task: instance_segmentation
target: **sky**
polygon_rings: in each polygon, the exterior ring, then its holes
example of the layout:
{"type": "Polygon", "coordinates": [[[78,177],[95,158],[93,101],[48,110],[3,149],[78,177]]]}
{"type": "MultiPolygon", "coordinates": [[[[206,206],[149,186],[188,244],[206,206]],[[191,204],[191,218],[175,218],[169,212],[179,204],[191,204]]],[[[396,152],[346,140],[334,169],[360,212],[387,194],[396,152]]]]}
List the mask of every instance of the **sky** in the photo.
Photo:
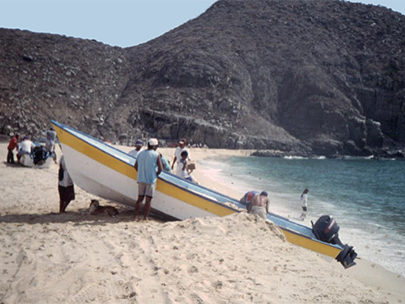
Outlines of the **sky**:
{"type": "MultiPolygon", "coordinates": [[[[217,0],[68,0],[0,0],[0,28],[27,30],[38,33],[47,33],[63,35],[76,38],[91,39],[113,46],[126,47],[134,46],[148,41],[155,38],[188,21],[197,17],[206,11],[217,0]]],[[[350,1],[383,6],[392,9],[405,15],[405,0],[354,0],[350,1]]]]}

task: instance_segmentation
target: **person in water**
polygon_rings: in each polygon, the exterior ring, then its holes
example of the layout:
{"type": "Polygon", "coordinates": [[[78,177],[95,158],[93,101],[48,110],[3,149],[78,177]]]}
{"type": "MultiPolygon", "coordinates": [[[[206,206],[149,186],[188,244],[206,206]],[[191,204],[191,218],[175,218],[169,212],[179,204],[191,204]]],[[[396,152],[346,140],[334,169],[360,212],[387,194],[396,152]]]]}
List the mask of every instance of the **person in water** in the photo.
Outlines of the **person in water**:
{"type": "Polygon", "coordinates": [[[255,194],[253,197],[248,209],[248,213],[252,214],[256,214],[263,218],[264,219],[266,219],[269,212],[269,203],[270,203],[267,191],[263,191],[259,194],[255,194]]]}
{"type": "Polygon", "coordinates": [[[307,214],[307,195],[309,191],[308,189],[305,189],[301,195],[300,200],[301,205],[302,209],[302,213],[300,217],[302,221],[303,220],[306,218],[307,214]]]}

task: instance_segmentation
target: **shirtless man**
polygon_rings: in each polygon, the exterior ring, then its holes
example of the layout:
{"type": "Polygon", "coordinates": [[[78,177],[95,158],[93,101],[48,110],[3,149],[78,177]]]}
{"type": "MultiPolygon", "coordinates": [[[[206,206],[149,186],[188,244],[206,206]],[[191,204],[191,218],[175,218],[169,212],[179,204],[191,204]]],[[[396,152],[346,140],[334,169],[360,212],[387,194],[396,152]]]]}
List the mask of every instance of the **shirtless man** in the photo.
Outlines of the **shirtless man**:
{"type": "Polygon", "coordinates": [[[265,219],[267,218],[267,216],[269,205],[270,202],[268,197],[268,193],[264,191],[263,191],[259,194],[257,194],[253,196],[252,201],[248,208],[248,213],[255,214],[256,214],[265,219]]]}

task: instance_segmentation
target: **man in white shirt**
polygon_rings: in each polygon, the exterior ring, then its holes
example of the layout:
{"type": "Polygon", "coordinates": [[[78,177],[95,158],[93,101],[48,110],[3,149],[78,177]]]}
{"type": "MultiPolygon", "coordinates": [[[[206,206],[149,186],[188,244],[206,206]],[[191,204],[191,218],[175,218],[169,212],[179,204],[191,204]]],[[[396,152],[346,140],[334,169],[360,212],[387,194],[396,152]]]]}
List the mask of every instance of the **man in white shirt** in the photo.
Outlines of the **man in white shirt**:
{"type": "Polygon", "coordinates": [[[135,144],[135,149],[131,150],[128,154],[136,158],[137,158],[138,154],[140,153],[143,146],[143,141],[139,139],[138,139],[135,144]]]}
{"type": "Polygon", "coordinates": [[[190,154],[187,148],[186,149],[187,141],[185,138],[181,138],[179,142],[179,146],[176,148],[173,161],[173,162],[171,167],[172,171],[176,162],[176,172],[175,170],[176,175],[181,176],[182,172],[182,165],[181,167],[180,160],[182,159],[181,154],[184,151],[186,151],[188,155],[187,159],[190,161],[190,154]]]}
{"type": "Polygon", "coordinates": [[[33,143],[29,138],[28,136],[24,136],[23,141],[20,143],[17,156],[18,160],[20,160],[21,156],[24,154],[31,154],[32,149],[34,148],[34,144],[33,143]]]}

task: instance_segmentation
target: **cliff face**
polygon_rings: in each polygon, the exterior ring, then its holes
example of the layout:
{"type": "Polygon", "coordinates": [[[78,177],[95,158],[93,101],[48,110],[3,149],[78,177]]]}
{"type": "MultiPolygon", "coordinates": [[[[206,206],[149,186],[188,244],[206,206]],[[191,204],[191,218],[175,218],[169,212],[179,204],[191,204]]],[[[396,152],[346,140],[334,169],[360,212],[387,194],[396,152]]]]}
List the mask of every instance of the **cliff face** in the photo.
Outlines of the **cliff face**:
{"type": "Polygon", "coordinates": [[[153,136],[168,140],[186,137],[192,142],[203,142],[212,147],[235,148],[240,141],[246,148],[275,149],[294,154],[352,155],[391,154],[405,147],[405,38],[405,16],[381,7],[335,1],[290,1],[223,0],[217,2],[201,16],[147,43],[127,49],[114,48],[92,41],[18,31],[0,30],[0,94],[1,106],[0,129],[3,134],[20,129],[35,133],[49,125],[49,119],[55,119],[91,134],[111,140],[153,136]]]}

